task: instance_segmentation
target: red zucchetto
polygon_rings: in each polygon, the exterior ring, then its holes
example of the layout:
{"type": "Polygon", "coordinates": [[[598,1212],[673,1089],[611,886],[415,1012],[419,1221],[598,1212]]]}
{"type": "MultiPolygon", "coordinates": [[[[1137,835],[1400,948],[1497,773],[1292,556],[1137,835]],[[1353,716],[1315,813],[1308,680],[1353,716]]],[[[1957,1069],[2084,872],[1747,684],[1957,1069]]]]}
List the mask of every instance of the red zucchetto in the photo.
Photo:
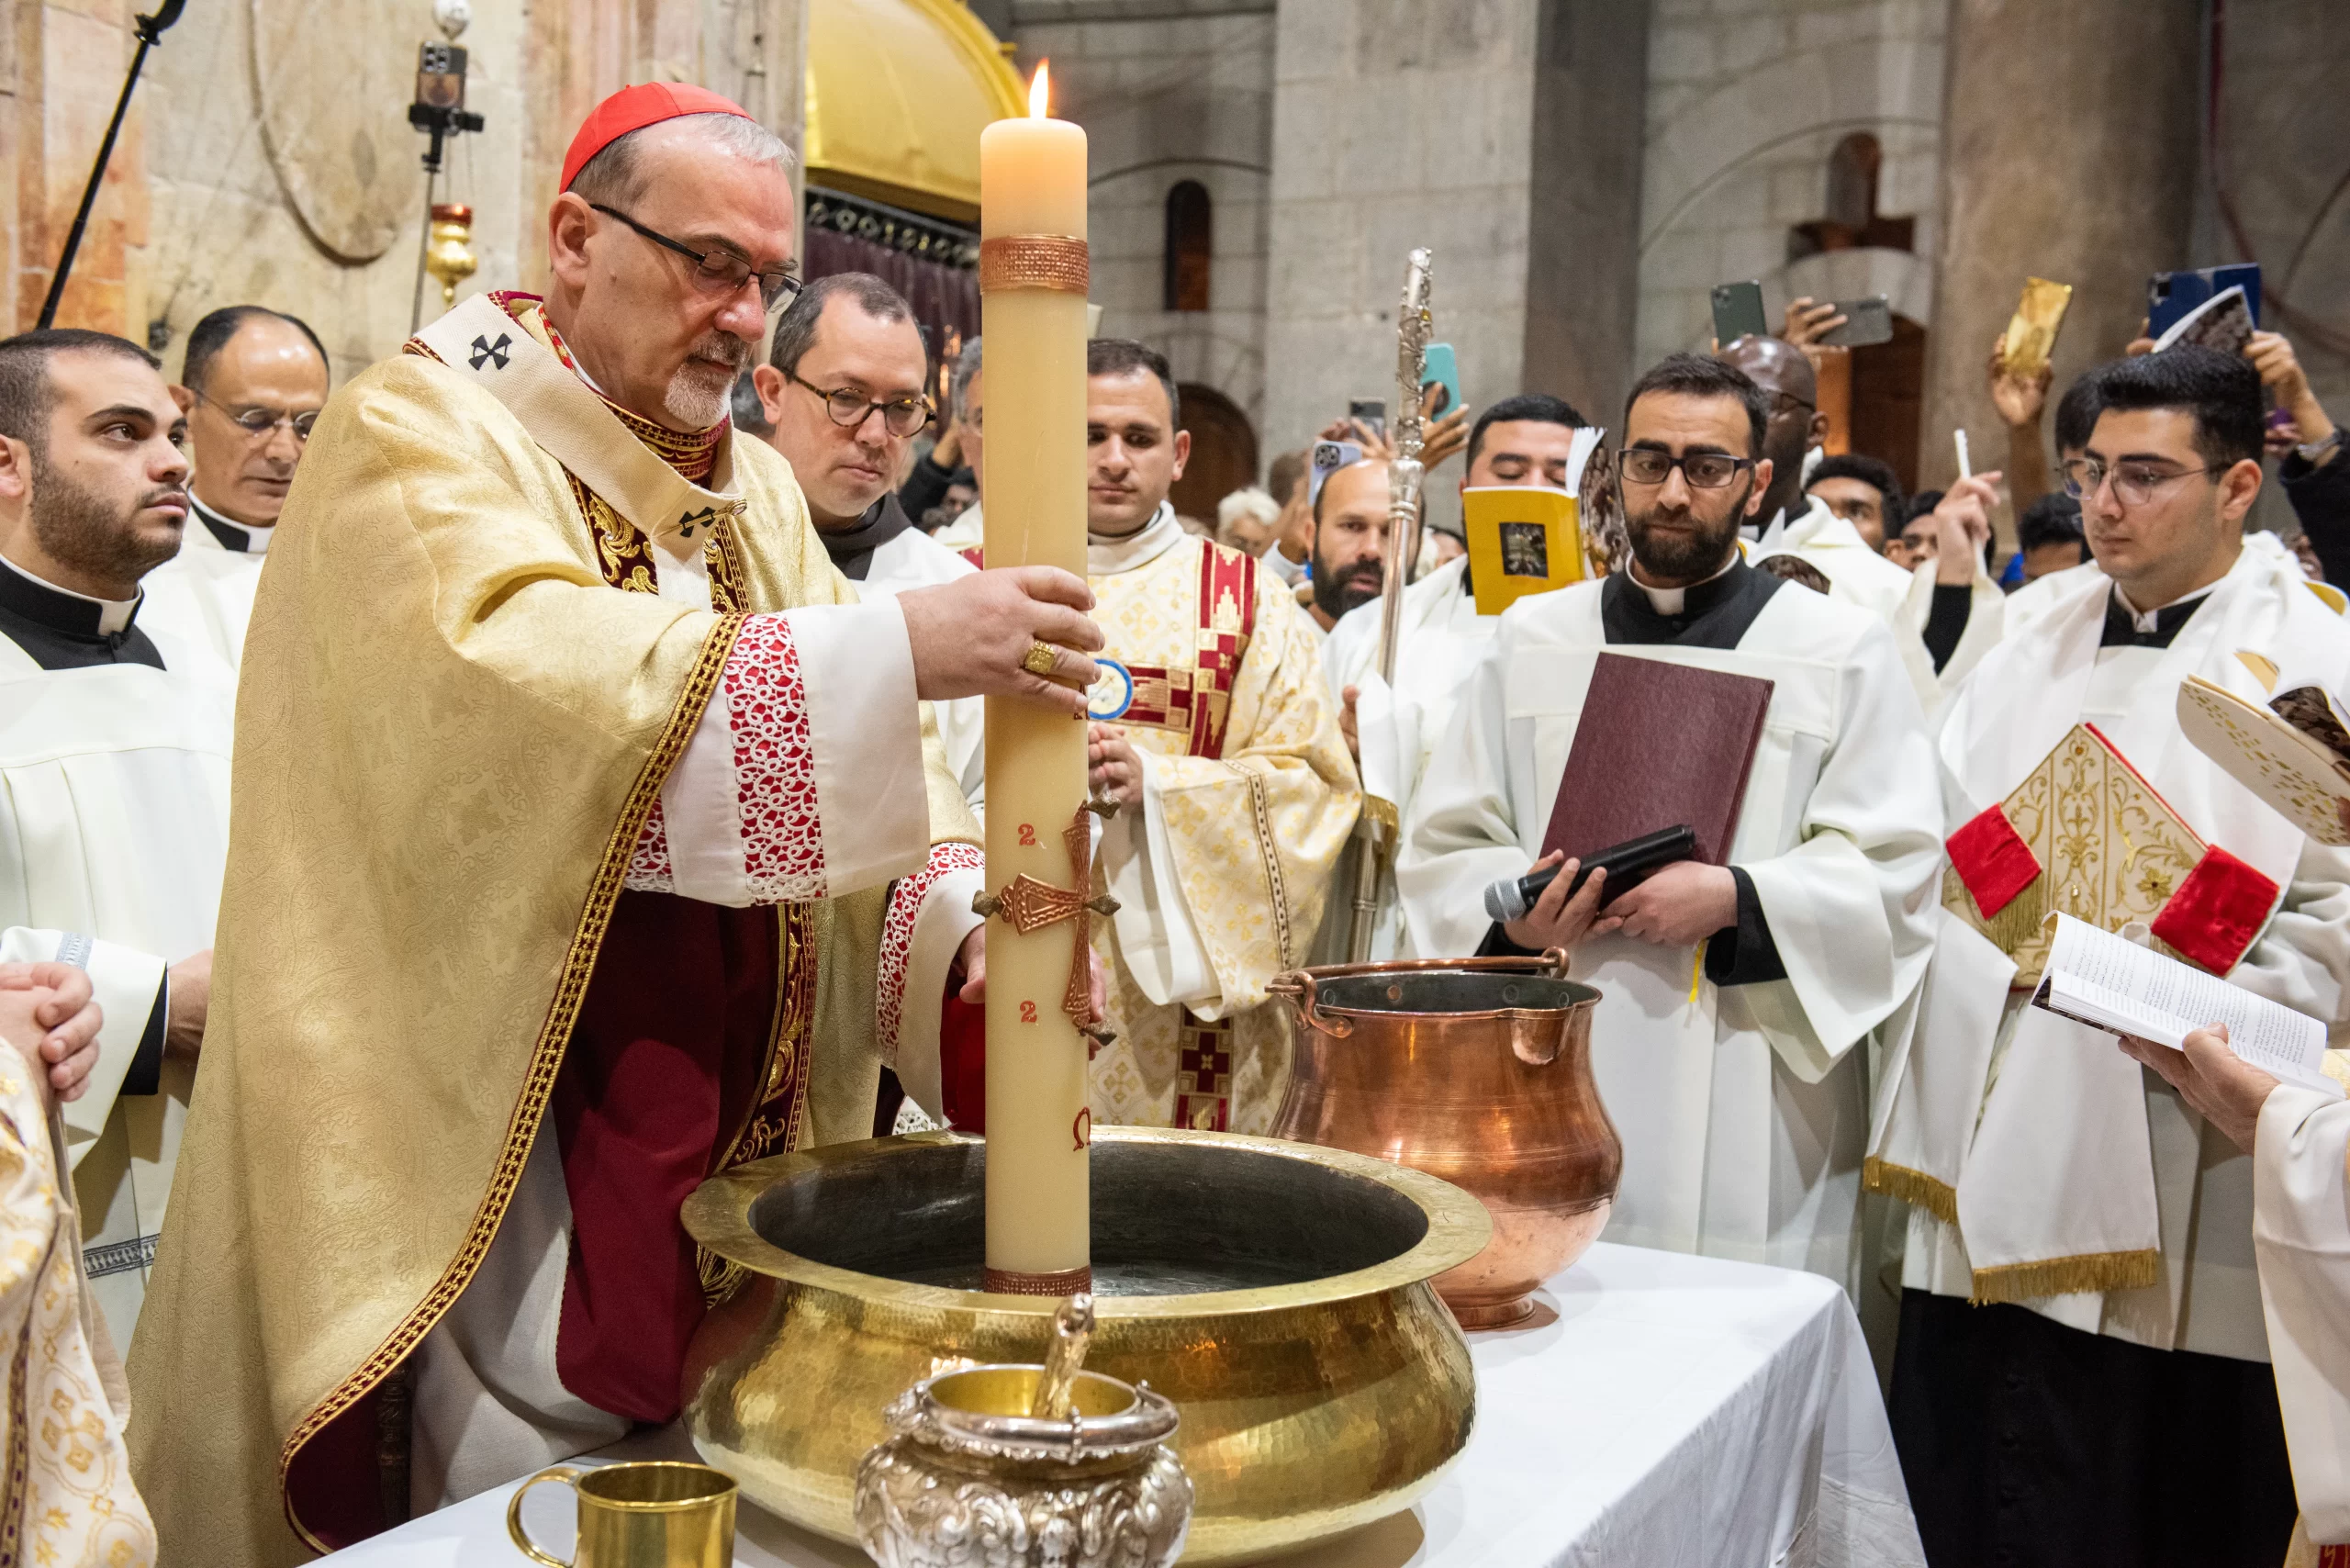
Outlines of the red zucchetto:
{"type": "Polygon", "coordinates": [[[570,145],[562,170],[561,189],[568,190],[580,172],[593,157],[621,137],[645,127],[684,116],[714,113],[751,118],[738,105],[705,88],[684,83],[645,83],[624,87],[601,101],[586,118],[570,145]]]}

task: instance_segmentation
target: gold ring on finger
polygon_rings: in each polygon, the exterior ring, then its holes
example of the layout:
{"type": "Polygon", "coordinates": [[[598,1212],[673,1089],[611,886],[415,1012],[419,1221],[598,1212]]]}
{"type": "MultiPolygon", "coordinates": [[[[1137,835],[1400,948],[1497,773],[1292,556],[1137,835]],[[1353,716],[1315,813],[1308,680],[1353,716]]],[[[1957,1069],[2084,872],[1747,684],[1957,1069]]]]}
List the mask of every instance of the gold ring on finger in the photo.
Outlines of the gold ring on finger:
{"type": "Polygon", "coordinates": [[[1023,658],[1022,665],[1025,670],[1041,678],[1051,678],[1056,675],[1058,665],[1058,652],[1055,645],[1041,640],[1033,640],[1023,658]]]}

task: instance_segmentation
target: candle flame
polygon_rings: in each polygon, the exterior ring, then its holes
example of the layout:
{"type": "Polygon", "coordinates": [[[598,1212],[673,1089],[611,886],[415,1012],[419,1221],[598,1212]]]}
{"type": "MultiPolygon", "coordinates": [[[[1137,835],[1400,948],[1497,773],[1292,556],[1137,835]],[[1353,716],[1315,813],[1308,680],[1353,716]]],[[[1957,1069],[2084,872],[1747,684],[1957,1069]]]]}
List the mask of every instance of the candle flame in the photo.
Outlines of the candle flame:
{"type": "Polygon", "coordinates": [[[1029,114],[1032,118],[1049,118],[1049,60],[1041,60],[1032,79],[1029,94],[1029,114]]]}

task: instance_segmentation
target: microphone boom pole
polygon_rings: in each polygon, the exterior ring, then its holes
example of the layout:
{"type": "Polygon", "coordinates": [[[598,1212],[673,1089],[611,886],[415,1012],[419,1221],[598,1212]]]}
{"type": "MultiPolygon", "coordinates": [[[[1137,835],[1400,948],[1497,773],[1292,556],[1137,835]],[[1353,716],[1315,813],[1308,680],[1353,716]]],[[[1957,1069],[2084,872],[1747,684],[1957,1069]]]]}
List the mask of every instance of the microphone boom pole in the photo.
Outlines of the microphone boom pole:
{"type": "Polygon", "coordinates": [[[135,30],[139,43],[90,174],[36,324],[39,330],[51,327],[134,90],[149,50],[160,42],[161,35],[178,20],[186,0],[163,0],[154,13],[135,17],[135,30]]]}

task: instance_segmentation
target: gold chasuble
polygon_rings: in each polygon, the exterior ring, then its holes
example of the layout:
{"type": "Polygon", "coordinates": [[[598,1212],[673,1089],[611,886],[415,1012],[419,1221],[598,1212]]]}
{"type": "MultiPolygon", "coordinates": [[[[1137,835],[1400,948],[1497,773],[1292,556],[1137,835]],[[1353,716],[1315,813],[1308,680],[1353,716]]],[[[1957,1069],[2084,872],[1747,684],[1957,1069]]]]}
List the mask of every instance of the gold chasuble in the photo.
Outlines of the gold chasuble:
{"type": "Polygon", "coordinates": [[[131,1365],[133,1465],[172,1563],[283,1564],[367,1535],[407,1513],[408,1385],[467,1308],[490,1296],[553,1198],[568,1259],[547,1380],[621,1425],[675,1411],[673,1346],[614,1356],[642,1313],[675,1338],[733,1282],[697,1260],[674,1215],[677,1192],[713,1170],[779,1149],[868,1135],[878,1067],[935,1025],[944,967],[922,959],[977,920],[935,915],[978,882],[975,829],[912,696],[911,659],[895,604],[862,606],[829,563],[786,465],[761,442],[664,432],[595,397],[528,296],[473,298],[334,396],[317,427],[273,546],[243,659],[229,859],[202,1077],[131,1365]],[[657,1186],[597,1187],[583,1149],[623,1171],[655,1136],[672,1155],[657,1186]],[[659,1126],[671,1102],[699,1119],[659,1126]]]}
{"type": "Polygon", "coordinates": [[[1104,1122],[1263,1133],[1287,1084],[1288,1020],[1266,1002],[1266,981],[1305,958],[1361,800],[1310,626],[1283,585],[1243,554],[1186,533],[1165,506],[1138,534],[1090,545],[1090,577],[1108,652],[1134,676],[1134,704],[1119,722],[1144,763],[1143,804],[1116,814],[1102,829],[1100,878],[1122,906],[1094,937],[1110,970],[1107,1021],[1120,1036],[1093,1063],[1093,1111],[1104,1122]]]}

